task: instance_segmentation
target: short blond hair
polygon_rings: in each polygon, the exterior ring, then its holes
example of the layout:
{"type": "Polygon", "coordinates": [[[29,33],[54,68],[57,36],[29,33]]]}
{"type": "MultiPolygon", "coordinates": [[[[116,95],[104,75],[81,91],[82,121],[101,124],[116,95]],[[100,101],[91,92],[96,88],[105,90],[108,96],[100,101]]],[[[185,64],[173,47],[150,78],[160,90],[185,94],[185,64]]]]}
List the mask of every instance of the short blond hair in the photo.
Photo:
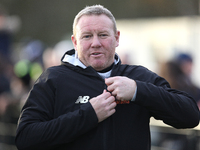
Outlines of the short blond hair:
{"type": "Polygon", "coordinates": [[[82,16],[86,15],[90,16],[88,15],[100,15],[104,14],[105,15],[109,18],[110,18],[113,23],[113,27],[115,34],[117,31],[116,22],[115,18],[111,12],[106,8],[101,5],[95,5],[91,6],[87,6],[78,13],[75,18],[73,24],[73,35],[76,36],[76,26],[78,23],[78,22],[82,16]]]}

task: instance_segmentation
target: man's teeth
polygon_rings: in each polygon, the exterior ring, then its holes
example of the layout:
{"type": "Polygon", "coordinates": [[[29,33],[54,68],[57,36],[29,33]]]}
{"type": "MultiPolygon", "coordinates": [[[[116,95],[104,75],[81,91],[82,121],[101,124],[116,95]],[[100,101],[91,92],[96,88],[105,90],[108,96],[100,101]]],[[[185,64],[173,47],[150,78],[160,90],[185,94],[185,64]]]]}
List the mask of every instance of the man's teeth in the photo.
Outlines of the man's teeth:
{"type": "Polygon", "coordinates": [[[93,53],[93,55],[97,55],[101,53],[93,53]]]}

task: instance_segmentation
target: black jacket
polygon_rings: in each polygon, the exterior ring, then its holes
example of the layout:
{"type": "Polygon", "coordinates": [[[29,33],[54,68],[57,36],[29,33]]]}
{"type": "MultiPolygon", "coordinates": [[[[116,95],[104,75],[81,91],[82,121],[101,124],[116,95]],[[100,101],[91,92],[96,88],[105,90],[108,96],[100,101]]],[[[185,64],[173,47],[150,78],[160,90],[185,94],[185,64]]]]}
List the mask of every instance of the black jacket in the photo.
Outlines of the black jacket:
{"type": "Polygon", "coordinates": [[[16,140],[16,144],[19,150],[41,149],[70,150],[149,150],[151,142],[150,137],[149,121],[152,116],[156,119],[163,120],[163,122],[176,128],[191,128],[197,126],[199,122],[199,110],[194,100],[186,93],[171,89],[167,81],[156,74],[141,66],[132,66],[119,64],[120,62],[113,66],[111,76],[125,76],[135,80],[137,84],[137,95],[135,101],[125,104],[118,104],[116,108],[116,113],[99,124],[94,110],[88,100],[101,94],[106,87],[104,81],[92,67],[82,68],[64,61],[62,65],[49,68],[41,75],[34,85],[22,110],[17,131],[16,140]]]}

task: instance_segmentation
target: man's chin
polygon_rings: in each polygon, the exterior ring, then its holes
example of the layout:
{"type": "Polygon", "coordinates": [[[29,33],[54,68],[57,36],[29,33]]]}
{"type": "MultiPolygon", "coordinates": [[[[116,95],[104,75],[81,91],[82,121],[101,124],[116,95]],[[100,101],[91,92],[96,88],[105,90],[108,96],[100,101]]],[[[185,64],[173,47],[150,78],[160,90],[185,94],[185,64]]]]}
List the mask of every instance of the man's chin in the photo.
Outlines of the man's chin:
{"type": "Polygon", "coordinates": [[[92,66],[96,71],[100,71],[104,69],[105,69],[104,65],[94,65],[92,66]]]}

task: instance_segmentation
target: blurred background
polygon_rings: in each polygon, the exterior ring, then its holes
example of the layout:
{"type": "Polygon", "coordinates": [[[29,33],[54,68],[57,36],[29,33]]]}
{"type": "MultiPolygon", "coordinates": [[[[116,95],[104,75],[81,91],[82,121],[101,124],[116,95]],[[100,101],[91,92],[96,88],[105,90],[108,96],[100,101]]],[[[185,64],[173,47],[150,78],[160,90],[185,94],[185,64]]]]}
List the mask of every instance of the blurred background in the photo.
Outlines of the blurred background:
{"type": "MultiPolygon", "coordinates": [[[[191,94],[200,106],[200,76],[199,78],[200,70],[200,0],[117,0],[113,1],[97,0],[41,0],[37,1],[33,0],[0,0],[0,150],[16,150],[14,143],[15,132],[18,118],[21,108],[32,85],[41,73],[48,67],[60,64],[60,59],[64,52],[73,48],[71,41],[73,19],[77,13],[87,5],[101,4],[110,10],[116,18],[118,30],[121,30],[120,43],[117,52],[120,56],[123,63],[142,65],[162,76],[166,78],[173,88],[183,90],[191,94]]],[[[200,127],[188,130],[177,130],[165,125],[161,122],[151,120],[152,150],[200,150],[200,127]]]]}

